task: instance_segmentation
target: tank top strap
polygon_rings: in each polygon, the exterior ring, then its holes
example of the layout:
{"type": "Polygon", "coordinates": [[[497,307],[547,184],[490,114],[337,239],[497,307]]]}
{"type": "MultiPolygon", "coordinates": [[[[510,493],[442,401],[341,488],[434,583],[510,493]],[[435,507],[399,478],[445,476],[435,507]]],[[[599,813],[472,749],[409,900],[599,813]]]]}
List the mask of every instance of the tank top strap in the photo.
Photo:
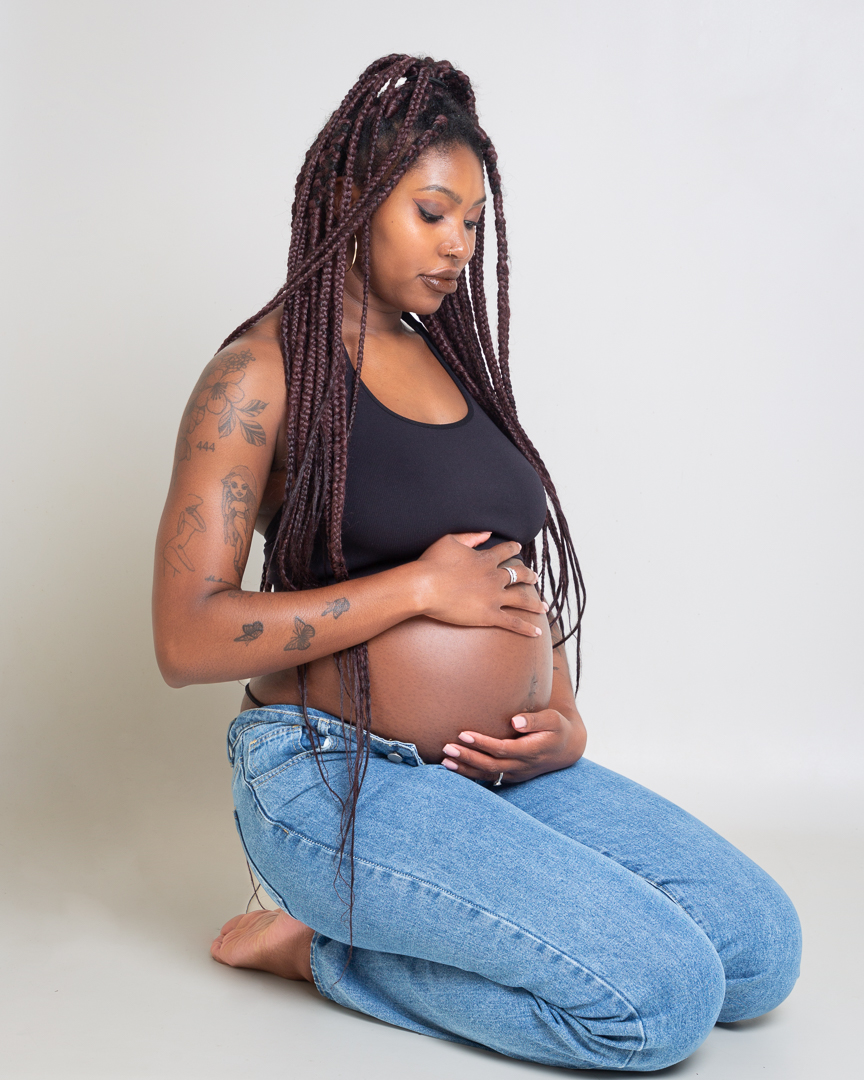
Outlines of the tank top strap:
{"type": "Polygon", "coordinates": [[[402,319],[413,330],[422,336],[427,345],[434,355],[457,383],[461,386],[465,394],[474,401],[473,397],[468,390],[463,380],[444,357],[435,343],[426,327],[411,313],[403,312],[402,319]]]}

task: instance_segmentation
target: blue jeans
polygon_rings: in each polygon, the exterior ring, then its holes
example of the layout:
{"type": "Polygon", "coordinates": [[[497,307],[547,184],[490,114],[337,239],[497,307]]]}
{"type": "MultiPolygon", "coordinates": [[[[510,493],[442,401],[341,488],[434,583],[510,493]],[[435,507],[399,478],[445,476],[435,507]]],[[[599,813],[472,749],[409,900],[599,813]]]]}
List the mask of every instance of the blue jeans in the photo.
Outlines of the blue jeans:
{"type": "MultiPolygon", "coordinates": [[[[335,879],[340,838],[339,803],[323,783],[299,707],[277,705],[241,713],[228,732],[236,821],[248,859],[269,893],[285,911],[315,930],[310,957],[316,986],[326,998],[393,1024],[434,1037],[490,1048],[510,1057],[572,1068],[658,1070],[685,1058],[705,1039],[713,1024],[755,1017],[775,1007],[788,996],[799,972],[800,928],[795,909],[781,888],[752,861],[688,813],[639,785],[587,760],[527,782],[493,789],[421,760],[414,745],[375,737],[357,808],[354,866],[353,953],[348,963],[347,885],[335,879]]],[[[310,709],[323,766],[336,793],[346,794],[345,742],[354,732],[328,713],[310,709]]]]}

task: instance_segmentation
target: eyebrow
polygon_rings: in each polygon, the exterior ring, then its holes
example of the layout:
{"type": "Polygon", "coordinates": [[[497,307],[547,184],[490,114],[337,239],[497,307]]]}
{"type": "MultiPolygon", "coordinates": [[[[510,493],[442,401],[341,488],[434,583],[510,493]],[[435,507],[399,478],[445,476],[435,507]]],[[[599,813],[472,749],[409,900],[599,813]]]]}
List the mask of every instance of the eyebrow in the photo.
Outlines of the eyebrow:
{"type": "MultiPolygon", "coordinates": [[[[437,191],[446,195],[458,205],[462,205],[462,198],[450,189],[440,185],[432,184],[420,189],[422,191],[437,191]]],[[[485,194],[473,204],[471,208],[485,203],[487,196],[485,194]]]]}

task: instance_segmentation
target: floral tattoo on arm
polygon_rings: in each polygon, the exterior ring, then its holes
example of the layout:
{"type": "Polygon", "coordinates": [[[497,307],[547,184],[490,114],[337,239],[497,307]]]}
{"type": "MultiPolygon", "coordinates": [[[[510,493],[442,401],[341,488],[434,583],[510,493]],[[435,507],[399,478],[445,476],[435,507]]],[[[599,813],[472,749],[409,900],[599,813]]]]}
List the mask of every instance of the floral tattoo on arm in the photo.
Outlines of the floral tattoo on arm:
{"type": "MultiPolygon", "coordinates": [[[[256,398],[247,400],[242,385],[248,365],[257,359],[248,349],[238,352],[227,352],[203,377],[186,410],[178,437],[175,458],[175,468],[182,460],[191,460],[192,448],[190,438],[209,413],[217,417],[219,437],[223,439],[239,428],[245,440],[253,446],[266,445],[266,431],[255,418],[267,407],[268,403],[256,398]]],[[[199,449],[213,449],[213,443],[199,443],[199,449]]]]}

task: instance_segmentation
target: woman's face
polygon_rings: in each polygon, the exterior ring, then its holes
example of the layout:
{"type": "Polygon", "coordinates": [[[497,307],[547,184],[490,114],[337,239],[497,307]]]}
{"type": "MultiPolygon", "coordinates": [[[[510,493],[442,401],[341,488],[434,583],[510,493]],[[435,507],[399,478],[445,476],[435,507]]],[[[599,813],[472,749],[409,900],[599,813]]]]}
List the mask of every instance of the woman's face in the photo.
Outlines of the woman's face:
{"type": "MultiPolygon", "coordinates": [[[[474,151],[458,144],[441,150],[428,150],[400,181],[371,219],[370,248],[370,278],[371,300],[379,310],[410,311],[419,314],[433,314],[447,295],[456,290],[457,279],[474,253],[475,231],[485,200],[483,169],[474,151]]],[[[362,267],[356,262],[346,280],[346,289],[362,301],[362,267]]]]}
{"type": "Polygon", "coordinates": [[[248,484],[239,477],[235,475],[230,478],[230,488],[232,497],[236,500],[246,501],[248,493],[248,484]]]}

